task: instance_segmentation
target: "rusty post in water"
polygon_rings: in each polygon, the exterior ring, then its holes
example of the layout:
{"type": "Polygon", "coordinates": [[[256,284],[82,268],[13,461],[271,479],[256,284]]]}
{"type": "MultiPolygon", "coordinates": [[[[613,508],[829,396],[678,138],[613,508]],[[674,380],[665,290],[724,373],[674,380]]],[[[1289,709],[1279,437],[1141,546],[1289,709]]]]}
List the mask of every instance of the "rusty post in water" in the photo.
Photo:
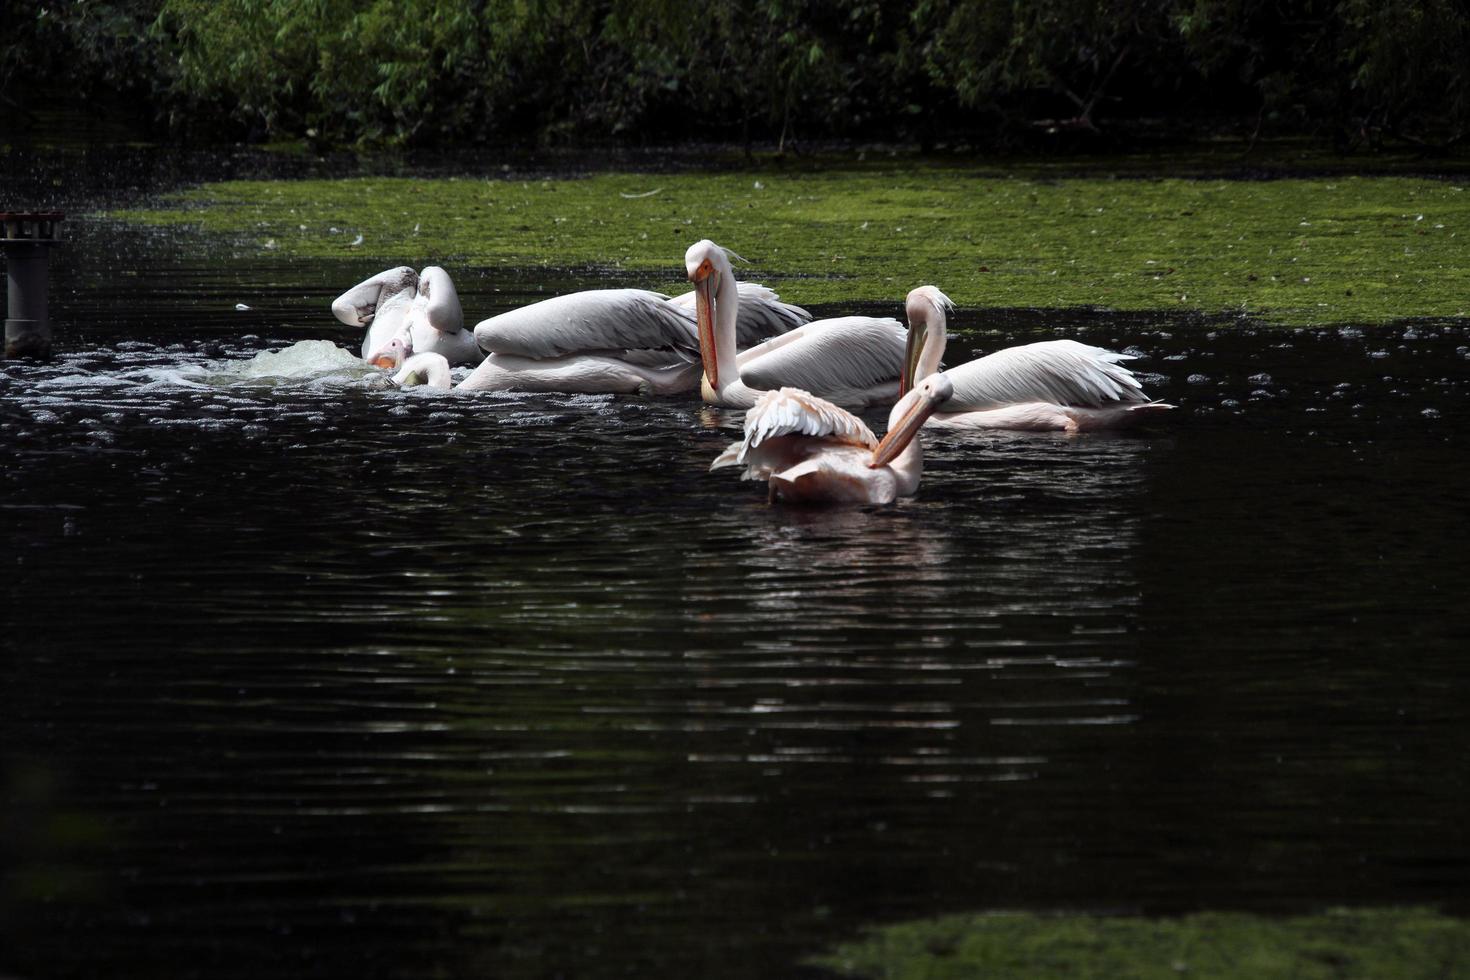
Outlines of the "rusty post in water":
{"type": "Polygon", "coordinates": [[[8,315],[5,322],[4,353],[6,357],[26,357],[49,358],[51,354],[51,331],[48,312],[48,269],[50,248],[60,243],[60,225],[64,215],[60,212],[0,212],[0,250],[5,254],[8,292],[8,315]]]}

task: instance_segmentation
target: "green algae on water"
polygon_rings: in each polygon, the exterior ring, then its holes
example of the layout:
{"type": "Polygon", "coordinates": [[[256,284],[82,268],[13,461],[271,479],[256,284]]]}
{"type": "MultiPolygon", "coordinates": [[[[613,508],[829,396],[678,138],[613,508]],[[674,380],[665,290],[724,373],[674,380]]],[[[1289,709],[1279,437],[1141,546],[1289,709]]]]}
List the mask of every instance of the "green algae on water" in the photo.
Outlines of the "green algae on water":
{"type": "Polygon", "coordinates": [[[1042,980],[1175,980],[1181,976],[1205,980],[1419,980],[1470,975],[1470,923],[1423,909],[1357,909],[1280,919],[1240,913],[1211,912],[1170,919],[1022,914],[988,914],[948,917],[886,927],[809,962],[842,975],[869,980],[990,980],[997,977],[1042,980]]]}
{"type": "Polygon", "coordinates": [[[917,164],[912,167],[795,173],[776,170],[672,174],[604,173],[589,177],[538,180],[374,178],[216,183],[173,194],[153,209],[122,212],[117,217],[145,224],[188,226],[281,259],[377,256],[385,265],[441,263],[448,268],[558,267],[608,276],[620,284],[684,290],[682,254],[697,239],[709,237],[751,261],[739,274],[777,284],[787,300],[806,305],[860,300],[898,303],[910,288],[933,282],[964,307],[1098,308],[1192,312],[1290,325],[1385,322],[1413,317],[1470,318],[1470,198],[1465,181],[1382,175],[1239,181],[1213,178],[1015,177],[917,164]]]}

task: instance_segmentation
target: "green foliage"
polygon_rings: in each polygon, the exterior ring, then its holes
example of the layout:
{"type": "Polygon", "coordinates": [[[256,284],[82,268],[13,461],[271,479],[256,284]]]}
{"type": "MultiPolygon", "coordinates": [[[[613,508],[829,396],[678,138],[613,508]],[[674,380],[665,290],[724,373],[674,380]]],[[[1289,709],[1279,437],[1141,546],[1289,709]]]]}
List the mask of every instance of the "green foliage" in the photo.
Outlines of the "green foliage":
{"type": "Polygon", "coordinates": [[[0,98],[14,106],[10,93],[47,85],[84,98],[103,93],[149,96],[170,84],[169,67],[157,49],[148,28],[156,13],[158,0],[8,0],[0,5],[0,98]]]}
{"type": "MultiPolygon", "coordinates": [[[[254,258],[375,256],[384,266],[437,262],[451,269],[551,266],[599,270],[607,280],[682,291],[682,254],[692,242],[707,236],[757,263],[741,275],[777,283],[788,300],[800,304],[863,300],[898,304],[909,288],[932,281],[965,306],[1050,308],[1087,305],[1129,310],[1199,311],[1216,316],[1247,315],[1281,324],[1372,323],[1417,316],[1470,317],[1470,189],[1452,182],[1405,177],[1342,177],[1249,181],[1210,179],[1122,180],[1112,171],[1087,178],[1035,169],[1027,176],[1001,176],[910,162],[845,170],[829,164],[806,174],[779,167],[718,174],[603,174],[581,179],[535,181],[386,179],[222,183],[179,193],[166,209],[122,214],[127,221],[200,226],[214,240],[245,251],[254,258]]],[[[1178,170],[1188,161],[1149,159],[1143,165],[1178,170]]]]}
{"type": "Polygon", "coordinates": [[[1423,980],[1465,975],[1470,969],[1470,923],[1421,909],[1354,909],[1303,917],[1275,919],[1240,913],[1203,913],[1175,919],[1004,914],[949,917],[888,927],[812,961],[842,975],[877,980],[976,980],[1008,978],[1088,980],[1170,980],[1180,976],[1210,980],[1423,980]]]}
{"type": "Polygon", "coordinates": [[[1031,92],[1051,95],[1046,102],[1066,107],[1073,114],[1069,124],[1085,129],[1095,129],[1094,115],[1120,70],[1135,77],[1144,71],[1161,79],[1173,79],[1190,70],[1179,56],[1176,32],[1171,29],[1169,3],[1095,0],[1043,3],[972,3],[961,0],[919,0],[913,15],[920,35],[934,38],[926,64],[937,84],[955,90],[963,104],[1008,103],[1013,110],[1026,108],[1026,100],[1016,98],[1031,92]]]}
{"type": "Polygon", "coordinates": [[[263,139],[304,138],[355,144],[473,144],[529,134],[542,139],[684,137],[716,141],[839,136],[932,141],[953,134],[993,139],[1069,129],[1096,137],[1129,120],[1160,119],[1206,129],[1227,119],[1254,131],[1328,134],[1344,146],[1377,145],[1389,139],[1445,146],[1470,134],[1469,7],[1455,0],[935,0],[737,0],[698,7],[656,0],[14,0],[0,8],[0,82],[139,92],[176,131],[210,134],[227,127],[263,139]]]}

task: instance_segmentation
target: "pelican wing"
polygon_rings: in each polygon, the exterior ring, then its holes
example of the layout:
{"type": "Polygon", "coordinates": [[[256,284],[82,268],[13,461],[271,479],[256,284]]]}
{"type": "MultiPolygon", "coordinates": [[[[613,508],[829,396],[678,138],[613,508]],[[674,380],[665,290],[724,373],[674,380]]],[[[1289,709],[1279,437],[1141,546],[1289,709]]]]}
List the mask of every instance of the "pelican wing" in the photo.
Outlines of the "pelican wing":
{"type": "Polygon", "coordinates": [[[424,320],[429,326],[443,333],[458,333],[463,327],[463,311],[452,281],[444,269],[430,266],[424,269],[418,281],[417,298],[422,305],[424,320]]]}
{"type": "MultiPolygon", "coordinates": [[[[781,302],[777,293],[765,286],[755,283],[737,282],[739,301],[736,325],[736,342],[738,348],[746,348],[784,333],[811,321],[811,314],[803,308],[781,302]]],[[[694,314],[696,307],[695,293],[691,290],[668,301],[694,314]]]]}
{"type": "Polygon", "coordinates": [[[777,390],[765,392],[747,412],[744,424],[745,439],[737,461],[744,462],[746,453],[766,441],[782,436],[806,436],[869,449],[877,446],[877,439],[867,425],[850,412],[803,390],[791,387],[784,387],[777,390]]]}
{"type": "Polygon", "coordinates": [[[904,327],[896,319],[850,316],[811,322],[772,343],[770,351],[740,364],[741,381],[753,389],[774,389],[786,386],[821,392],[868,388],[898,378],[902,365],[906,339],[904,327]]]}
{"type": "Polygon", "coordinates": [[[558,357],[581,353],[647,349],[698,351],[698,337],[693,314],[669,303],[664,295],[634,288],[584,291],[544,300],[482,321],[473,329],[478,343],[485,351],[536,358],[558,357]]]}
{"type": "Polygon", "coordinates": [[[955,392],[944,411],[968,411],[1026,402],[1047,402],[1060,405],[1098,407],[1117,402],[1142,402],[1147,400],[1135,375],[1119,363],[1133,357],[1069,340],[1054,340],[1007,348],[947,370],[955,392]]]}
{"type": "Polygon", "coordinates": [[[777,469],[788,467],[823,447],[852,447],[869,453],[879,442],[866,424],[846,410],[800,389],[788,387],[763,393],[746,413],[743,439],[730,445],[712,462],[710,469],[746,465],[742,479],[764,479],[777,469]]]}
{"type": "Polygon", "coordinates": [[[332,304],[332,311],[339,321],[350,326],[363,326],[371,323],[377,310],[393,296],[406,291],[411,292],[417,288],[420,279],[413,269],[405,266],[387,270],[365,280],[340,295],[332,304]]]}

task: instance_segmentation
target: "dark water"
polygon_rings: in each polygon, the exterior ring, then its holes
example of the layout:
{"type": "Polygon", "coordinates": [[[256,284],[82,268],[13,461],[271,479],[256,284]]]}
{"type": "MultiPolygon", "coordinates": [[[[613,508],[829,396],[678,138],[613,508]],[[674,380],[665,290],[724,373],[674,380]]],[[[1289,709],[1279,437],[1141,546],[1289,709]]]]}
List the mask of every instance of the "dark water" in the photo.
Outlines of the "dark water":
{"type": "MultiPolygon", "coordinates": [[[[297,349],[272,368],[250,358],[316,336],[356,346],[326,312],[332,295],[388,262],[318,264],[201,258],[170,238],[122,241],[103,223],[83,222],[55,277],[63,354],[54,364],[0,363],[0,782],[0,969],[28,977],[155,976],[777,977],[799,975],[799,959],[875,923],[961,910],[1011,908],[1168,912],[1223,908],[1293,913],[1338,904],[1419,904],[1470,912],[1467,643],[1466,419],[1470,334],[1464,323],[1282,333],[1149,317],[960,315],[977,349],[1061,334],[1143,354],[1151,392],[1181,407],[1149,433],[1088,437],[941,434],[928,439],[920,496],[891,508],[806,512],[765,506],[763,488],[705,468],[738,429],[738,416],[677,399],[439,394],[375,389],[348,360],[297,349]]],[[[575,284],[452,266],[470,320],[575,284]]]]}

